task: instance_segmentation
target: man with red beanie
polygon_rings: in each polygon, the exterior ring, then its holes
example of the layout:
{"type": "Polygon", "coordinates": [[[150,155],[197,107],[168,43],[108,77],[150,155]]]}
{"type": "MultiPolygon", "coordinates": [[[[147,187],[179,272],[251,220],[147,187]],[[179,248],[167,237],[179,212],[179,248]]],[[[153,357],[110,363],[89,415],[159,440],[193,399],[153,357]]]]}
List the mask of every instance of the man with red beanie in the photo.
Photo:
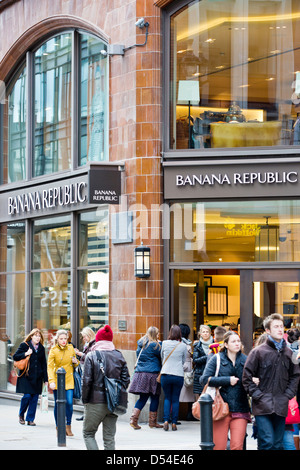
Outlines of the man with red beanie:
{"type": "Polygon", "coordinates": [[[121,352],[114,347],[113,340],[113,332],[108,324],[99,329],[95,338],[95,343],[92,347],[90,352],[86,355],[82,383],[82,400],[84,408],[83,436],[87,450],[98,450],[98,446],[95,437],[97,431],[100,424],[103,423],[103,441],[105,450],[115,450],[115,442],[116,424],[118,416],[108,409],[106,399],[102,373],[96,351],[100,352],[102,357],[106,376],[112,378],[121,380],[123,387],[121,398],[122,403],[127,404],[127,394],[126,390],[130,381],[130,377],[127,364],[121,352]]]}

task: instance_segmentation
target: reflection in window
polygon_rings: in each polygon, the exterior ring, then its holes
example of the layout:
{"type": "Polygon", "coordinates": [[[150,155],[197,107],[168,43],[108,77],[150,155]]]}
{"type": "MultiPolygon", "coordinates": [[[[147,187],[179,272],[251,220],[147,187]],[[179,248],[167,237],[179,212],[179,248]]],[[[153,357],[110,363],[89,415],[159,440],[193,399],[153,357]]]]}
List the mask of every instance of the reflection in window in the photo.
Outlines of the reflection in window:
{"type": "Polygon", "coordinates": [[[79,254],[79,266],[107,266],[109,263],[109,252],[108,213],[108,209],[102,209],[102,208],[95,211],[91,211],[80,214],[80,223],[79,246],[80,253],[79,254]]]}
{"type": "Polygon", "coordinates": [[[4,113],[5,113],[7,119],[5,119],[8,123],[8,137],[7,146],[4,145],[3,183],[8,183],[23,180],[26,176],[26,68],[24,68],[18,76],[14,84],[12,89],[8,95],[4,113]]]}
{"type": "Polygon", "coordinates": [[[58,329],[63,328],[70,329],[70,271],[53,271],[39,272],[33,273],[32,277],[33,287],[32,303],[33,301],[32,312],[33,317],[32,324],[43,330],[48,334],[48,347],[50,347],[52,337],[58,329]]]}
{"type": "Polygon", "coordinates": [[[58,217],[38,220],[34,222],[34,237],[33,260],[33,269],[50,269],[61,268],[70,266],[70,247],[71,239],[70,216],[64,216],[62,217],[58,217]]]}
{"type": "Polygon", "coordinates": [[[300,262],[300,201],[277,201],[266,201],[218,202],[175,204],[171,209],[171,239],[170,260],[178,262],[212,262],[216,263],[233,262],[300,262]]]}
{"type": "Polygon", "coordinates": [[[80,213],[79,250],[79,262],[80,270],[78,271],[79,279],[79,315],[80,329],[86,326],[89,326],[96,331],[102,325],[108,323],[109,311],[109,219],[108,208],[104,206],[96,210],[80,213]],[[103,268],[99,269],[100,265],[103,268]]]}
{"type": "Polygon", "coordinates": [[[0,304],[1,312],[6,312],[6,315],[1,315],[0,336],[0,389],[4,390],[15,391],[15,387],[17,378],[13,366],[13,356],[20,344],[24,340],[25,334],[25,274],[21,274],[4,275],[0,275],[0,304]]]}
{"type": "Polygon", "coordinates": [[[300,145],[300,58],[299,1],[286,2],[260,1],[237,2],[212,0],[198,0],[192,2],[171,17],[171,55],[170,98],[171,102],[170,119],[170,149],[194,148],[248,147],[261,146],[300,145]]]}
{"type": "Polygon", "coordinates": [[[81,52],[80,113],[80,124],[81,142],[80,165],[84,164],[88,161],[98,161],[107,160],[107,92],[106,94],[107,86],[107,61],[99,51],[106,49],[104,43],[88,35],[81,35],[81,52]]]}
{"type": "Polygon", "coordinates": [[[25,270],[25,222],[16,222],[6,225],[4,224],[0,226],[0,243],[2,248],[0,254],[1,252],[0,261],[0,271],[3,272],[8,271],[8,272],[25,270]]]}
{"type": "Polygon", "coordinates": [[[108,323],[109,313],[109,271],[108,270],[83,270],[79,271],[79,312],[80,330],[87,325],[96,331],[103,325],[108,323]]]}
{"type": "Polygon", "coordinates": [[[51,39],[42,45],[35,54],[35,149],[34,176],[44,175],[70,168],[71,156],[71,55],[72,37],[71,33],[61,35],[51,39]]]}

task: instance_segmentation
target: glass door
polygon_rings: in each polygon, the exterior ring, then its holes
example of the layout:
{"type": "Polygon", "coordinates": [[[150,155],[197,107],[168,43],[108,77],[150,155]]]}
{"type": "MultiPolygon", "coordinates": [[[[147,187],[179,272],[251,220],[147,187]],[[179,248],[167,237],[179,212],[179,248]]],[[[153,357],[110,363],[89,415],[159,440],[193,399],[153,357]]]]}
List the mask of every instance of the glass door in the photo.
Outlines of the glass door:
{"type": "Polygon", "coordinates": [[[241,337],[247,353],[252,348],[255,342],[264,331],[263,326],[263,322],[266,317],[273,313],[278,313],[282,315],[284,319],[284,325],[286,331],[291,328],[300,328],[299,301],[299,289],[300,281],[299,270],[288,269],[290,270],[256,270],[245,272],[241,272],[241,337]],[[253,332],[251,338],[249,332],[253,332]]]}

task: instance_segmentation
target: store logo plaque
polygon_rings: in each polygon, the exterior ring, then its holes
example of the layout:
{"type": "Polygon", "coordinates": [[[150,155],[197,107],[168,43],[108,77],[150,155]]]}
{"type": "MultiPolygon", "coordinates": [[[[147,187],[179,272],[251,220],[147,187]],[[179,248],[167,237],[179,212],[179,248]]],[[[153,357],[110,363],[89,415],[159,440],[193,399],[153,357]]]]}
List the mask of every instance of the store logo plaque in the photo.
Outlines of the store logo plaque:
{"type": "Polygon", "coordinates": [[[121,172],[117,170],[111,170],[103,169],[100,167],[91,167],[89,171],[89,204],[119,204],[119,199],[121,195],[121,172]]]}

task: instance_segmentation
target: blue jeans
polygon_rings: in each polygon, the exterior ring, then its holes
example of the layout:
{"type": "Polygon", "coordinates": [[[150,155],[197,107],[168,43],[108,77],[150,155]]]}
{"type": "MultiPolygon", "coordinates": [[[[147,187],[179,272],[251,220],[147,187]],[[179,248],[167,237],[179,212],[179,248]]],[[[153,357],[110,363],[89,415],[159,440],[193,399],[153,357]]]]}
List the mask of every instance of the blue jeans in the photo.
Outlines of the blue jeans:
{"type": "Polygon", "coordinates": [[[258,450],[283,450],[283,441],[285,429],[285,418],[277,415],[274,413],[270,415],[256,415],[255,418],[257,428],[258,440],[258,450]]]}
{"type": "Polygon", "coordinates": [[[184,378],[179,376],[165,374],[161,374],[161,385],[163,389],[165,395],[164,404],[164,414],[163,421],[169,421],[171,412],[172,409],[172,423],[176,423],[178,419],[179,411],[179,398],[182,387],[184,382],[184,378]]]}
{"type": "Polygon", "coordinates": [[[283,449],[286,450],[296,450],[294,439],[294,432],[291,430],[285,430],[283,440],[283,449]]]}
{"type": "MultiPolygon", "coordinates": [[[[73,412],[73,395],[74,389],[70,389],[65,391],[66,405],[66,425],[71,425],[72,416],[73,412]]],[[[56,425],[57,425],[57,390],[53,390],[54,398],[55,400],[54,413],[56,425]]]]}
{"type": "Polygon", "coordinates": [[[19,416],[24,417],[27,409],[26,421],[30,421],[32,422],[34,421],[36,412],[39,394],[24,394],[21,400],[19,412],[19,416]]]}
{"type": "Polygon", "coordinates": [[[149,397],[150,397],[150,406],[149,410],[152,412],[156,412],[158,408],[159,404],[159,400],[160,396],[159,395],[155,395],[148,393],[141,393],[139,398],[135,405],[135,408],[137,408],[141,411],[144,407],[149,397]]]}

